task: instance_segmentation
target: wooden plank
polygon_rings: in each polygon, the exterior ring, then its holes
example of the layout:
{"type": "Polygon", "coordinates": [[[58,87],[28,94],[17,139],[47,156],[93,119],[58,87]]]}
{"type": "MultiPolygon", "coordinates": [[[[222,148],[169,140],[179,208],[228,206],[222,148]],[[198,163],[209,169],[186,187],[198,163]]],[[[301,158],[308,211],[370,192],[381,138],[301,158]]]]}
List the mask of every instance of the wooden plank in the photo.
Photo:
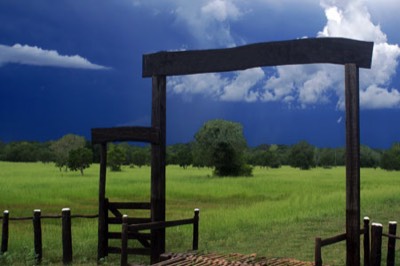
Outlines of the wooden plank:
{"type": "Polygon", "coordinates": [[[186,51],[162,52],[143,55],[143,77],[149,77],[159,75],[181,75],[203,73],[233,71],[257,67],[285,65],[323,63],[342,64],[353,63],[362,68],[370,68],[371,66],[373,43],[342,38],[310,38],[285,41],[260,43],[231,48],[221,49],[186,51]]]}
{"type": "MultiPolygon", "coordinates": [[[[156,222],[165,221],[166,197],[166,118],[166,76],[154,76],[152,79],[152,127],[158,129],[160,133],[158,143],[152,143],[151,150],[151,216],[152,222],[156,222]]],[[[159,262],[161,254],[165,252],[165,229],[151,230],[152,237],[151,242],[152,246],[151,263],[152,264],[159,262]]]]}
{"type": "MultiPolygon", "coordinates": [[[[148,248],[127,248],[127,252],[128,254],[139,255],[150,255],[150,249],[148,248]]],[[[114,247],[110,246],[108,249],[108,253],[113,254],[121,254],[121,248],[119,247],[114,247]]]]}
{"type": "Polygon", "coordinates": [[[73,259],[72,245],[72,241],[71,220],[71,212],[69,208],[63,208],[62,211],[62,240],[63,260],[63,264],[66,265],[71,264],[73,259]]]}
{"type": "MultiPolygon", "coordinates": [[[[139,233],[129,232],[128,235],[128,239],[133,239],[133,240],[138,238],[138,236],[143,239],[148,240],[150,240],[150,234],[146,233],[139,233]]],[[[108,235],[108,239],[121,239],[121,232],[109,232],[108,235]]]]}
{"type": "Polygon", "coordinates": [[[106,236],[108,224],[107,226],[107,210],[105,194],[106,186],[106,182],[107,160],[107,146],[106,142],[101,144],[101,149],[99,182],[99,205],[98,216],[99,214],[98,221],[98,260],[104,258],[107,254],[107,240],[106,236]]]}
{"type": "Polygon", "coordinates": [[[195,219],[191,218],[190,219],[186,219],[170,221],[166,221],[154,222],[139,224],[131,224],[128,226],[130,231],[131,230],[136,231],[152,229],[156,229],[172,227],[183,225],[192,224],[194,223],[195,219]]]}
{"type": "Polygon", "coordinates": [[[383,229],[382,224],[376,223],[372,223],[371,230],[371,255],[370,253],[371,259],[370,257],[371,266],[380,266],[381,264],[382,250],[382,233],[383,229]]]}
{"type": "Polygon", "coordinates": [[[370,266],[370,226],[370,222],[369,217],[364,217],[364,224],[363,233],[364,237],[363,237],[364,255],[364,266],[370,266]]]}
{"type": "Polygon", "coordinates": [[[99,144],[108,142],[121,141],[133,141],[153,143],[157,143],[159,136],[159,131],[154,128],[146,127],[113,127],[111,128],[94,128],[91,130],[92,140],[92,144],[99,144]]]}
{"type": "Polygon", "coordinates": [[[151,204],[148,202],[109,202],[109,208],[124,209],[144,210],[150,210],[151,208],[151,204]]]}
{"type": "Polygon", "coordinates": [[[347,236],[346,247],[346,265],[349,266],[360,265],[360,142],[359,119],[359,70],[356,64],[345,64],[345,85],[346,119],[346,232],[347,236]]]}
{"type": "MultiPolygon", "coordinates": [[[[395,254],[396,242],[396,238],[390,237],[388,237],[388,243],[387,260],[387,266],[394,266],[395,264],[395,254]]],[[[389,229],[388,231],[389,235],[396,235],[397,227],[397,223],[396,221],[392,221],[390,222],[389,223],[389,229]]]]}
{"type": "Polygon", "coordinates": [[[7,210],[6,209],[3,213],[2,233],[1,251],[0,255],[1,255],[8,251],[8,247],[9,231],[9,211],[7,210]]]}
{"type": "MultiPolygon", "coordinates": [[[[131,224],[139,224],[152,222],[150,218],[133,218],[129,217],[128,219],[128,223],[131,224]]],[[[108,224],[122,224],[122,217],[116,217],[114,218],[108,218],[108,224]]]]}
{"type": "Polygon", "coordinates": [[[332,237],[324,239],[321,240],[321,246],[325,246],[330,245],[346,240],[346,236],[347,236],[345,232],[344,234],[342,234],[332,237]]]}
{"type": "Polygon", "coordinates": [[[34,254],[36,263],[40,264],[40,263],[42,260],[42,239],[41,214],[41,210],[35,208],[33,218],[34,239],[34,254]]]}

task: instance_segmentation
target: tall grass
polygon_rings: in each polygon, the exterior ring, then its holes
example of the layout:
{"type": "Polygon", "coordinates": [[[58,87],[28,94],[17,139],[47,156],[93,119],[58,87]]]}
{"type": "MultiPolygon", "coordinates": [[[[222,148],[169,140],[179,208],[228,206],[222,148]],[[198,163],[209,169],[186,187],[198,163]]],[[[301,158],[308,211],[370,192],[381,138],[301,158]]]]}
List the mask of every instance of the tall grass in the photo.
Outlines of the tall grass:
{"type": "MultiPolygon", "coordinates": [[[[324,238],[345,232],[345,169],[341,167],[329,169],[320,168],[304,171],[286,167],[278,169],[254,169],[254,177],[219,178],[211,177],[212,170],[208,169],[189,168],[185,170],[176,166],[167,166],[167,219],[178,219],[192,217],[194,208],[200,208],[200,250],[225,253],[235,252],[246,253],[256,253],[261,256],[274,257],[290,257],[309,261],[313,261],[313,252],[314,238],[318,236],[324,238]]],[[[77,172],[61,172],[51,164],[31,163],[12,163],[0,162],[0,210],[9,209],[10,217],[31,216],[33,209],[41,209],[43,214],[60,214],[63,207],[70,207],[72,214],[97,214],[98,184],[98,165],[94,165],[86,171],[83,177],[77,172]]],[[[388,172],[377,169],[361,169],[361,214],[370,216],[372,220],[381,222],[385,225],[390,220],[400,220],[400,178],[397,172],[388,172]]],[[[150,171],[149,167],[135,168],[125,167],[122,172],[109,172],[107,178],[107,196],[112,201],[150,201],[150,171]]],[[[95,264],[97,245],[97,221],[92,219],[74,219],[72,223],[74,264],[95,264]]],[[[9,251],[0,261],[23,265],[32,263],[33,253],[33,235],[31,222],[11,221],[9,251]]],[[[44,264],[58,264],[61,260],[61,220],[43,220],[42,224],[43,228],[44,264]]],[[[189,249],[191,245],[191,226],[167,229],[167,251],[181,251],[189,249]]],[[[345,244],[341,243],[323,248],[323,260],[330,265],[343,265],[345,257],[345,244]]],[[[119,257],[111,254],[105,263],[110,265],[118,264],[119,257]]]]}

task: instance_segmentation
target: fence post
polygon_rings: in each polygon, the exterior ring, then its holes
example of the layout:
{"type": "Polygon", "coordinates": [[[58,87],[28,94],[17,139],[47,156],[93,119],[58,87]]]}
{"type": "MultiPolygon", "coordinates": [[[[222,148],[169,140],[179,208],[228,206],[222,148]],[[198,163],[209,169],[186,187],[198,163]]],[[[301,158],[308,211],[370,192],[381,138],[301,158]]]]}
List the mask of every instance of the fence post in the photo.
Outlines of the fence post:
{"type": "Polygon", "coordinates": [[[1,252],[1,254],[4,254],[8,249],[9,228],[9,212],[10,211],[6,210],[3,212],[3,216],[2,233],[1,252]]]}
{"type": "Polygon", "coordinates": [[[371,265],[374,266],[380,266],[381,260],[382,237],[382,224],[376,223],[372,223],[371,232],[371,265]]]}
{"type": "Polygon", "coordinates": [[[370,266],[370,228],[369,224],[370,222],[369,217],[364,217],[364,235],[363,239],[364,251],[364,266],[370,266]]]}
{"type": "Polygon", "coordinates": [[[322,239],[320,238],[315,238],[315,266],[322,266],[322,256],[321,252],[322,244],[322,239]]]}
{"type": "Polygon", "coordinates": [[[199,215],[200,209],[196,208],[195,210],[194,208],[194,214],[193,231],[193,242],[192,246],[193,250],[198,250],[198,246],[199,228],[199,215]]]}
{"type": "Polygon", "coordinates": [[[68,264],[72,263],[72,244],[71,223],[71,213],[69,208],[63,208],[62,211],[62,242],[63,258],[63,262],[64,264],[68,264]]]}
{"type": "Polygon", "coordinates": [[[128,241],[128,215],[123,215],[122,220],[121,242],[121,266],[125,266],[128,264],[127,261],[128,251],[127,253],[128,241]]]}
{"type": "Polygon", "coordinates": [[[33,219],[34,239],[34,246],[35,258],[36,262],[40,263],[42,259],[42,239],[41,220],[41,210],[39,209],[35,209],[33,215],[33,219]]]}
{"type": "Polygon", "coordinates": [[[388,233],[389,235],[388,242],[387,261],[387,266],[394,266],[395,264],[395,251],[396,239],[395,237],[391,237],[391,235],[396,236],[397,222],[395,221],[390,221],[389,224],[389,229],[388,233]]]}

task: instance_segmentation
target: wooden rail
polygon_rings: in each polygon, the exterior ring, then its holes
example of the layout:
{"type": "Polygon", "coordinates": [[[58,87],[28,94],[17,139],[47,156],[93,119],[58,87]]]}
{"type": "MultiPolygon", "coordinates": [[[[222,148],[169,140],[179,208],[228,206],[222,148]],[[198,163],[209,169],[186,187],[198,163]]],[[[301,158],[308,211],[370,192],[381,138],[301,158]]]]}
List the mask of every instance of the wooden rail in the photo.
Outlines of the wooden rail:
{"type": "Polygon", "coordinates": [[[99,215],[71,215],[71,212],[69,208],[62,208],[62,215],[41,215],[41,210],[37,209],[33,210],[33,216],[29,217],[9,217],[9,211],[5,210],[3,213],[3,217],[0,217],[2,221],[2,230],[1,251],[1,255],[8,251],[9,229],[9,221],[18,221],[31,220],[33,224],[34,240],[34,254],[36,263],[40,263],[42,259],[42,232],[41,219],[62,219],[62,235],[63,263],[68,264],[72,263],[72,242],[71,219],[74,218],[97,218],[99,215]]]}
{"type": "Polygon", "coordinates": [[[189,219],[176,220],[172,221],[167,221],[153,222],[141,224],[129,224],[129,219],[127,215],[123,215],[122,229],[121,236],[122,236],[121,243],[121,265],[124,266],[128,265],[128,254],[138,254],[132,249],[128,249],[128,244],[129,234],[138,234],[139,231],[146,230],[155,230],[184,225],[193,224],[193,233],[192,250],[198,250],[199,218],[199,209],[194,209],[194,217],[189,219]]]}
{"type": "MultiPolygon", "coordinates": [[[[396,240],[400,239],[400,237],[396,235],[397,227],[397,222],[393,221],[389,222],[389,226],[388,233],[383,233],[383,228],[382,224],[378,223],[372,223],[371,228],[369,225],[369,218],[365,216],[364,221],[364,228],[360,231],[360,235],[363,234],[364,236],[364,266],[380,266],[382,259],[382,238],[387,236],[388,240],[387,249],[386,266],[395,266],[395,258],[396,240]]],[[[347,237],[346,234],[342,234],[329,238],[324,239],[318,238],[315,239],[315,266],[322,266],[322,262],[321,247],[330,245],[346,240],[347,237]]]]}
{"type": "MultiPolygon", "coordinates": [[[[322,266],[322,247],[330,245],[341,242],[347,240],[347,235],[348,234],[344,233],[328,238],[324,239],[320,238],[319,237],[315,239],[315,256],[314,263],[315,261],[315,266],[322,266]]],[[[369,219],[368,217],[364,217],[364,228],[360,230],[359,234],[364,236],[364,257],[367,257],[369,260],[369,219]]],[[[370,265],[365,263],[367,262],[364,259],[364,265],[370,265]]]]}

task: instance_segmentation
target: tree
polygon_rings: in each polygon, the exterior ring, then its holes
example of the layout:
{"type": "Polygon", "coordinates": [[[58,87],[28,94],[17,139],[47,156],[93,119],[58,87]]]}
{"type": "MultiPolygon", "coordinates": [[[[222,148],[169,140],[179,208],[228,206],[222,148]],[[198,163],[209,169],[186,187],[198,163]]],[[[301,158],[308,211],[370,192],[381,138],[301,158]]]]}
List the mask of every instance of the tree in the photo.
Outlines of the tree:
{"type": "Polygon", "coordinates": [[[168,147],[167,148],[167,164],[171,164],[178,165],[184,168],[185,169],[190,165],[193,163],[192,148],[192,143],[183,144],[179,143],[180,144],[175,144],[168,147]]]}
{"type": "Polygon", "coordinates": [[[150,165],[151,158],[150,155],[150,147],[132,147],[131,152],[132,159],[131,164],[136,166],[141,167],[145,165],[150,165]]]}
{"type": "Polygon", "coordinates": [[[305,141],[300,141],[300,142],[292,146],[289,156],[289,162],[292,167],[296,167],[301,169],[303,170],[307,170],[314,166],[314,147],[305,141]]]}
{"type": "Polygon", "coordinates": [[[360,150],[360,166],[364,168],[375,168],[379,166],[380,165],[381,155],[380,153],[376,151],[365,145],[361,145],[360,150]]]}
{"type": "Polygon", "coordinates": [[[204,124],[195,135],[195,141],[193,151],[193,157],[194,165],[199,166],[203,166],[214,167],[214,173],[219,176],[229,175],[236,176],[245,174],[247,175],[251,175],[251,168],[245,165],[243,156],[246,148],[246,141],[243,135],[243,131],[242,126],[238,123],[222,120],[211,120],[204,124]]]}
{"type": "Polygon", "coordinates": [[[71,150],[69,153],[68,161],[67,165],[70,170],[73,171],[77,171],[79,170],[82,176],[84,174],[83,170],[87,168],[91,165],[92,161],[93,155],[92,151],[87,148],[77,148],[79,149],[71,150]]]}
{"type": "Polygon", "coordinates": [[[382,156],[381,161],[381,168],[387,170],[392,170],[399,171],[400,169],[400,143],[394,143],[389,150],[385,151],[382,156]]]}
{"type": "Polygon", "coordinates": [[[68,160],[70,151],[85,147],[85,138],[77,135],[71,134],[67,134],[58,140],[53,142],[50,147],[54,154],[55,163],[56,165],[60,170],[60,172],[64,166],[67,169],[68,160]]]}
{"type": "Polygon", "coordinates": [[[113,144],[109,144],[107,155],[107,163],[111,170],[112,171],[121,171],[121,167],[125,161],[126,157],[126,156],[123,149],[118,145],[113,144]]]}
{"type": "Polygon", "coordinates": [[[316,163],[317,165],[325,168],[329,168],[333,166],[336,166],[335,155],[335,149],[325,148],[321,148],[323,149],[317,149],[316,156],[317,158],[316,163]]]}

